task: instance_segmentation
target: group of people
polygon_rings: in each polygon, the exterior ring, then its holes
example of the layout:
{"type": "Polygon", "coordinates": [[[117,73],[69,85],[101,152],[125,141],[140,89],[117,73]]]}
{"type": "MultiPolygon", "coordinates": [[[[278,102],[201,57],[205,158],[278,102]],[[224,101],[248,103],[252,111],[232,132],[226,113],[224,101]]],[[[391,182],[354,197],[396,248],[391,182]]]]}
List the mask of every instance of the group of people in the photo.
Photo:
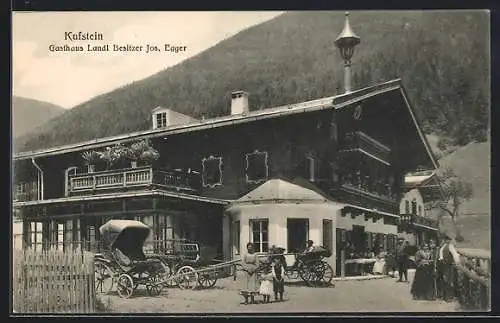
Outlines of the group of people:
{"type": "MultiPolygon", "coordinates": [[[[249,301],[254,304],[256,295],[262,295],[264,303],[269,303],[272,295],[274,294],[274,301],[283,301],[285,282],[285,269],[286,263],[283,256],[284,249],[273,246],[270,251],[268,257],[260,260],[258,255],[256,254],[252,243],[247,243],[247,252],[242,258],[242,267],[245,274],[245,286],[241,293],[245,299],[245,305],[249,301]]],[[[315,249],[313,240],[308,240],[302,253],[304,255],[311,253],[315,249]]]]}
{"type": "Polygon", "coordinates": [[[242,259],[242,267],[245,274],[245,287],[242,292],[242,294],[245,298],[245,303],[248,303],[249,298],[251,303],[255,303],[255,295],[263,295],[263,303],[269,303],[272,295],[274,294],[275,301],[279,300],[283,302],[285,270],[283,262],[279,257],[270,258],[272,259],[268,262],[261,261],[255,251],[252,243],[247,243],[247,252],[242,259]]]}
{"type": "Polygon", "coordinates": [[[411,294],[414,299],[425,300],[431,300],[442,299],[446,301],[452,300],[455,296],[455,279],[454,275],[453,264],[459,261],[457,252],[454,248],[453,240],[446,235],[438,248],[434,240],[430,240],[428,244],[424,244],[415,254],[416,272],[411,288],[411,294]]]}

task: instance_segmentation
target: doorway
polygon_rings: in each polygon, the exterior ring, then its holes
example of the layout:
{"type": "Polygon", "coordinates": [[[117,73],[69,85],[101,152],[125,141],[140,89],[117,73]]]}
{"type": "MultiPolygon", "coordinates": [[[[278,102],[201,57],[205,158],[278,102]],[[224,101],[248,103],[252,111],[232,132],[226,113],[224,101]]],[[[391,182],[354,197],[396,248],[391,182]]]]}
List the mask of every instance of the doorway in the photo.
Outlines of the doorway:
{"type": "Polygon", "coordinates": [[[292,253],[302,252],[305,248],[306,241],[309,239],[309,219],[287,219],[287,239],[288,243],[287,248],[287,252],[292,253]]]}

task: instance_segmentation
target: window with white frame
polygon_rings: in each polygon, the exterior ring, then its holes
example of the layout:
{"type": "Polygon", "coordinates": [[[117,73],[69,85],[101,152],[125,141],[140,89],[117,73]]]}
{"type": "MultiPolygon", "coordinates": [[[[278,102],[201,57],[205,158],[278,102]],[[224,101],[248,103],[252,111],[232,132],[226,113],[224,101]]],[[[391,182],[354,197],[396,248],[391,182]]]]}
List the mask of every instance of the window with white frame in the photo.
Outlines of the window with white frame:
{"type": "Polygon", "coordinates": [[[268,224],[268,219],[259,219],[257,220],[250,220],[250,224],[251,236],[250,234],[251,241],[250,241],[253,245],[256,252],[267,252],[269,247],[268,224]]]}
{"type": "Polygon", "coordinates": [[[204,187],[214,187],[218,185],[222,185],[222,157],[210,156],[202,159],[202,183],[204,187]]]}
{"type": "Polygon", "coordinates": [[[166,127],[167,125],[167,113],[165,112],[160,112],[155,115],[156,121],[156,127],[159,128],[166,127]]]}
{"type": "Polygon", "coordinates": [[[268,176],[268,153],[263,151],[263,152],[256,150],[254,152],[245,154],[246,160],[246,181],[249,183],[258,183],[267,180],[268,176]]]}
{"type": "Polygon", "coordinates": [[[420,205],[418,205],[418,215],[421,216],[422,216],[422,206],[420,205]]]}
{"type": "Polygon", "coordinates": [[[30,231],[29,233],[31,248],[35,250],[42,250],[42,233],[43,229],[42,222],[30,222],[30,231]]]}
{"type": "Polygon", "coordinates": [[[19,194],[25,194],[27,191],[27,183],[23,183],[25,182],[21,183],[20,183],[16,185],[16,193],[19,194]]]}
{"type": "Polygon", "coordinates": [[[405,200],[405,214],[410,214],[410,204],[408,200],[405,200]]]}

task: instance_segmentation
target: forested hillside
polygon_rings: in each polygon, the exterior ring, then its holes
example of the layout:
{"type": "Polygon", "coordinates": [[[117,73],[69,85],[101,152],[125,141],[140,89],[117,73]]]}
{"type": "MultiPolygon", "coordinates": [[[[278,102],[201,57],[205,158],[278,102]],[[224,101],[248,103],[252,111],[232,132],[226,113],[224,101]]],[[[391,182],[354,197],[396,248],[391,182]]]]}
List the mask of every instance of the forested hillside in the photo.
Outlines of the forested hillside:
{"type": "MultiPolygon", "coordinates": [[[[32,150],[150,128],[150,111],[159,105],[199,117],[203,114],[208,117],[229,113],[230,91],[245,90],[249,92],[251,109],[259,109],[342,93],[342,62],[333,42],[343,26],[344,16],[342,12],[291,12],[246,30],[183,62],[147,78],[91,99],[50,122],[26,138],[22,150],[32,150]]],[[[402,79],[426,133],[433,133],[444,139],[443,145],[463,145],[473,140],[484,141],[489,127],[489,85],[490,79],[489,34],[489,16],[486,11],[384,12],[351,12],[351,27],[362,38],[353,58],[353,76],[355,89],[396,78],[402,79]]]]}

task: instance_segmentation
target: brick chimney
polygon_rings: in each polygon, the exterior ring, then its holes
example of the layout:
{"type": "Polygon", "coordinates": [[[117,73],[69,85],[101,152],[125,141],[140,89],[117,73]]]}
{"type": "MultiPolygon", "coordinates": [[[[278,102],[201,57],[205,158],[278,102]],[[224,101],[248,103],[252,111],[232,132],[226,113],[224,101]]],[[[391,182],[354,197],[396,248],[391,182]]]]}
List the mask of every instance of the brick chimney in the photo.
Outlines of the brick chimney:
{"type": "Polygon", "coordinates": [[[233,91],[231,95],[231,115],[235,115],[247,113],[249,112],[249,108],[248,99],[249,94],[247,92],[241,91],[233,91]]]}

